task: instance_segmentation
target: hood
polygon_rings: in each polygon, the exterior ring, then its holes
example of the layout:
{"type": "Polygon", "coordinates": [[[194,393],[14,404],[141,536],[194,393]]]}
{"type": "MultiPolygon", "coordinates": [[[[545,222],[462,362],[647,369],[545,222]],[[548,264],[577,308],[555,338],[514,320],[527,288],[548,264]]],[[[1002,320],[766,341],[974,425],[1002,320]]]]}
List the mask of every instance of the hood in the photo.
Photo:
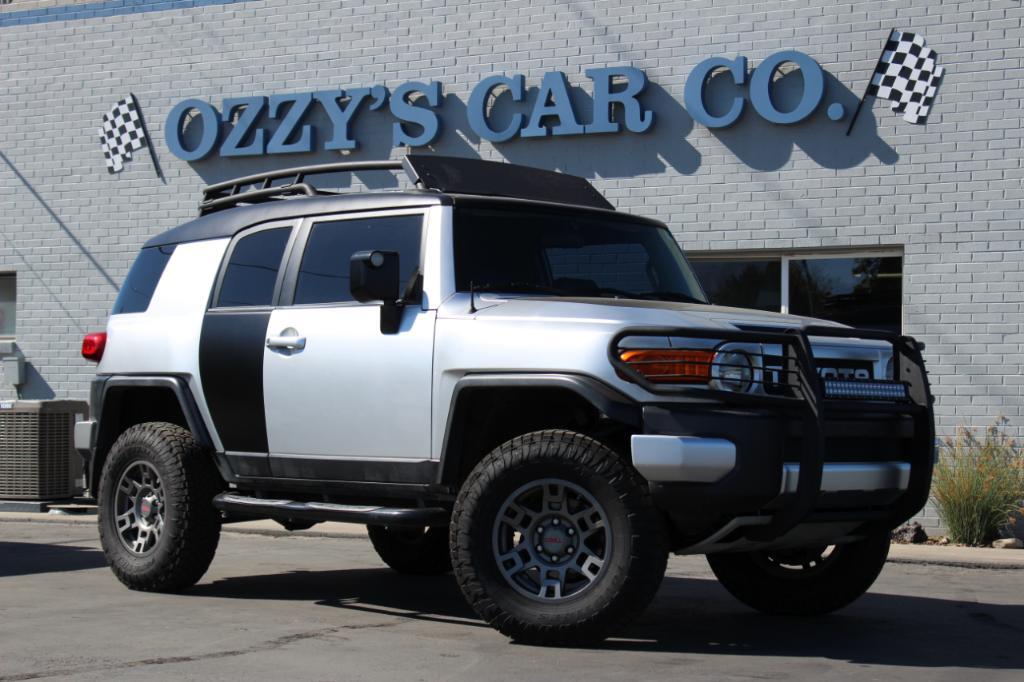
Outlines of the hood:
{"type": "Polygon", "coordinates": [[[691,303],[627,299],[500,295],[486,292],[475,296],[476,313],[469,314],[469,294],[460,294],[447,301],[440,314],[448,316],[467,316],[487,319],[502,318],[548,318],[554,321],[600,321],[637,325],[726,328],[748,326],[787,328],[814,326],[844,327],[838,323],[807,317],[747,309],[691,303]]]}

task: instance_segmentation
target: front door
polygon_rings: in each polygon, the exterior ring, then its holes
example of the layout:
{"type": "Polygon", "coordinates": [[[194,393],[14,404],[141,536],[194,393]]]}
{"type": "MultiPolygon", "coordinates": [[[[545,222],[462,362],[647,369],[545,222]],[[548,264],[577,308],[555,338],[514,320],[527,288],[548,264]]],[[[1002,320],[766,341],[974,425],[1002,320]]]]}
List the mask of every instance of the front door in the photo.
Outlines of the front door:
{"type": "Polygon", "coordinates": [[[420,271],[424,224],[423,212],[404,212],[318,219],[305,226],[303,252],[294,259],[286,279],[289,289],[270,317],[263,361],[265,413],[272,474],[279,477],[327,480],[377,481],[401,483],[426,482],[430,479],[431,382],[435,312],[414,304],[406,305],[398,334],[380,333],[380,304],[360,304],[351,298],[349,276],[349,260],[354,252],[374,249],[398,252],[403,281],[414,281],[420,271]]]}

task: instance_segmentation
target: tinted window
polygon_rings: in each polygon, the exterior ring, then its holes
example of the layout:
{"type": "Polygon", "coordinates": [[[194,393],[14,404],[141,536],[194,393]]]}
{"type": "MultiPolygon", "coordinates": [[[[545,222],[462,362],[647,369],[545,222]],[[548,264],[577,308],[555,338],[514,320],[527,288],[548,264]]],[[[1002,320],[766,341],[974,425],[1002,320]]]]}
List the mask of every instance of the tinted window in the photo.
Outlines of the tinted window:
{"type": "Polygon", "coordinates": [[[113,307],[112,314],[132,313],[143,312],[147,309],[157,285],[174,249],[174,246],[143,248],[136,259],[123,284],[113,307]]]}
{"type": "Polygon", "coordinates": [[[275,284],[285,248],[291,233],[291,227],[282,227],[254,232],[240,239],[233,250],[223,278],[217,304],[219,306],[264,306],[272,304],[275,284]]]}
{"type": "Polygon", "coordinates": [[[781,269],[779,260],[751,261],[705,260],[696,260],[691,263],[711,302],[718,305],[757,309],[778,312],[781,305],[781,269]]]}
{"type": "Polygon", "coordinates": [[[457,290],[468,291],[471,283],[478,290],[574,297],[599,297],[704,302],[704,296],[680,249],[667,229],[654,225],[580,213],[538,212],[480,209],[456,209],[454,226],[455,269],[457,290]]]}
{"type": "Polygon", "coordinates": [[[422,214],[334,221],[318,223],[313,226],[302,261],[297,280],[294,304],[308,304],[351,301],[350,282],[350,259],[355,252],[367,250],[394,251],[398,253],[402,283],[408,282],[419,267],[422,230],[422,214]]]}
{"type": "Polygon", "coordinates": [[[828,319],[857,327],[881,329],[899,333],[901,329],[902,261],[901,257],[871,257],[867,258],[836,258],[791,260],[789,264],[790,292],[790,313],[828,319]]]}

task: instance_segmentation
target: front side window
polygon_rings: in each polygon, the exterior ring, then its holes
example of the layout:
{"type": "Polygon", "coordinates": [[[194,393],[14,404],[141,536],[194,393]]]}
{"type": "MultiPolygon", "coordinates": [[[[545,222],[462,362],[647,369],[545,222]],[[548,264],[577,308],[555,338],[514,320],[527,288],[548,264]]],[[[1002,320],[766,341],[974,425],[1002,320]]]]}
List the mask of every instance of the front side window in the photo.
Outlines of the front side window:
{"type": "Polygon", "coordinates": [[[291,227],[281,227],[256,231],[241,238],[232,251],[224,273],[216,305],[220,307],[272,306],[275,286],[283,255],[291,233],[291,227]]]}
{"type": "Polygon", "coordinates": [[[701,287],[668,229],[647,223],[579,213],[463,208],[455,211],[454,238],[456,287],[461,291],[475,290],[577,297],[627,298],[705,303],[701,287]]]}
{"type": "Polygon", "coordinates": [[[111,314],[121,314],[145,312],[149,305],[158,283],[174,250],[175,245],[144,248],[140,251],[125,280],[119,292],[111,314]]]}
{"type": "Polygon", "coordinates": [[[350,261],[354,253],[367,250],[394,251],[398,253],[401,281],[406,284],[419,271],[423,218],[422,214],[373,217],[321,222],[314,225],[310,233],[297,278],[294,305],[348,302],[353,300],[350,288],[350,261]]]}

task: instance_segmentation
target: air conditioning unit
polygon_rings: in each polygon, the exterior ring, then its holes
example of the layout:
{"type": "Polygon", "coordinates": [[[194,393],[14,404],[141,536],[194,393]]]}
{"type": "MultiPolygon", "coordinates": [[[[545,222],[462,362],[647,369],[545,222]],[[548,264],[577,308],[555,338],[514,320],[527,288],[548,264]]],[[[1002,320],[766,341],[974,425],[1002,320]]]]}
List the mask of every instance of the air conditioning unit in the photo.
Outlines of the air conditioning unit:
{"type": "Polygon", "coordinates": [[[49,400],[0,401],[0,499],[23,500],[51,500],[71,498],[82,492],[82,459],[74,448],[73,431],[75,422],[88,416],[88,404],[83,401],[49,400]]]}

